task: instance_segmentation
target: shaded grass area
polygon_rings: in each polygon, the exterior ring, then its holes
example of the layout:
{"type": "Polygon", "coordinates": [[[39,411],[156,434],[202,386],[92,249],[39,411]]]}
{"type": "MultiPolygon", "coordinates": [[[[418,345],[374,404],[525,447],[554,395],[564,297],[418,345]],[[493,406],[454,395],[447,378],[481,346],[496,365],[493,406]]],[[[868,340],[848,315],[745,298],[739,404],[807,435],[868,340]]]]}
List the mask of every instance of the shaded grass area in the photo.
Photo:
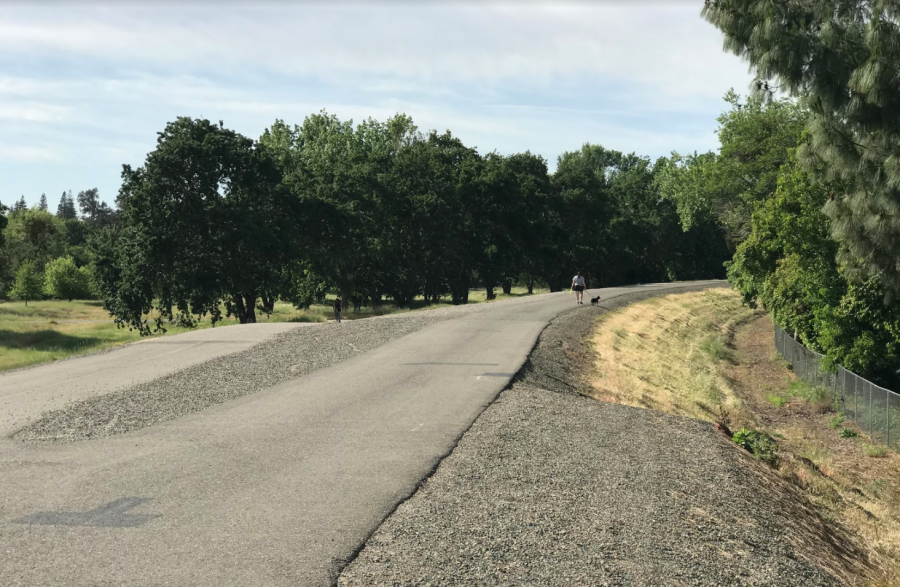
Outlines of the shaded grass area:
{"type": "Polygon", "coordinates": [[[664,297],[653,304],[640,303],[600,318],[593,339],[597,357],[594,382],[596,398],[699,418],[729,429],[735,442],[762,460],[804,497],[809,505],[834,531],[826,539],[831,546],[850,545],[845,551],[863,554],[830,560],[827,566],[847,584],[874,587],[900,587],[900,456],[867,437],[835,410],[830,392],[797,379],[775,353],[772,321],[768,316],[742,307],[737,293],[721,290],[702,294],[678,294],[664,297]]]}
{"type": "MultiPolygon", "coordinates": [[[[139,334],[126,328],[118,328],[99,301],[87,300],[71,301],[31,301],[27,306],[22,302],[0,302],[0,371],[15,369],[66,358],[80,354],[97,351],[139,340],[139,334]]],[[[316,304],[307,309],[298,309],[286,302],[276,302],[272,315],[257,313],[258,322],[323,322],[333,319],[332,307],[334,296],[329,296],[323,304],[316,304]]],[[[439,308],[451,305],[449,299],[428,305],[421,299],[415,301],[411,308],[400,308],[388,303],[379,308],[365,307],[357,309],[349,308],[342,313],[342,320],[351,320],[410,311],[439,308]]],[[[486,303],[486,291],[482,289],[470,292],[470,303],[486,303]]],[[[498,294],[497,300],[528,295],[525,287],[514,288],[511,295],[498,294]]],[[[190,330],[167,324],[165,335],[177,334],[190,330]]],[[[237,319],[227,318],[219,322],[217,326],[233,325],[238,323],[237,319]]],[[[200,320],[198,328],[208,328],[212,326],[208,319],[200,320]]],[[[535,290],[536,295],[548,290],[535,290]]]]}

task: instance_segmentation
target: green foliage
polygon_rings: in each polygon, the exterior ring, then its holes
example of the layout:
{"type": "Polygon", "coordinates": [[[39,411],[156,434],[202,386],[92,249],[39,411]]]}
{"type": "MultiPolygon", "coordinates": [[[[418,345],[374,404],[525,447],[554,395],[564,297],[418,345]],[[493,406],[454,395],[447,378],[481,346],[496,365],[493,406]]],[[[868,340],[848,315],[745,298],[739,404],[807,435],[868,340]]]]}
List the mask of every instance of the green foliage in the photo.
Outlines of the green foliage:
{"type": "Polygon", "coordinates": [[[777,465],[778,457],[778,450],[777,443],[770,435],[760,431],[743,429],[733,434],[733,441],[744,449],[752,454],[757,458],[773,467],[777,465]]]}
{"type": "Polygon", "coordinates": [[[88,299],[94,296],[91,273],[88,267],[78,267],[72,257],[68,256],[56,259],[47,264],[44,274],[45,286],[45,292],[47,296],[58,299],[66,299],[70,301],[74,299],[88,299]]]}
{"type": "Polygon", "coordinates": [[[752,229],[748,238],[739,245],[728,268],[729,280],[741,291],[748,304],[760,303],[771,313],[775,321],[787,332],[797,332],[800,342],[827,355],[826,365],[839,364],[853,371],[875,375],[893,370],[900,359],[900,303],[884,304],[885,290],[878,280],[871,279],[864,283],[850,283],[835,259],[838,246],[829,233],[829,220],[821,210],[829,195],[828,187],[815,183],[793,158],[782,170],[775,193],[758,206],[752,217],[752,229]]]}
{"type": "Polygon", "coordinates": [[[703,7],[703,16],[724,33],[726,48],[747,61],[761,79],[757,87],[761,94],[771,94],[772,88],[763,80],[771,79],[779,88],[801,98],[809,109],[809,135],[798,153],[808,169],[826,181],[837,184],[825,207],[833,237],[841,244],[839,257],[854,281],[879,280],[891,298],[900,293],[900,213],[900,127],[896,123],[900,109],[900,76],[896,75],[900,57],[900,30],[896,25],[900,12],[897,2],[872,2],[868,0],[787,0],[773,4],[770,0],[714,0],[703,7]]]}
{"type": "Polygon", "coordinates": [[[22,263],[19,267],[16,273],[15,280],[8,294],[14,300],[24,301],[27,305],[28,301],[41,299],[43,291],[43,277],[38,268],[35,262],[29,260],[22,263]]]}
{"type": "Polygon", "coordinates": [[[859,435],[855,430],[845,427],[840,430],[839,435],[840,437],[845,439],[854,438],[858,437],[859,435]]]}
{"type": "Polygon", "coordinates": [[[812,386],[801,380],[797,380],[789,383],[788,388],[779,394],[769,394],[766,399],[777,407],[781,407],[793,400],[798,400],[812,404],[822,404],[826,402],[830,403],[830,392],[825,388],[821,386],[812,386]]]}
{"type": "Polygon", "coordinates": [[[846,417],[842,414],[838,414],[829,418],[829,427],[835,429],[839,428],[843,423],[846,417]]]}
{"type": "Polygon", "coordinates": [[[732,248],[744,240],[750,232],[751,215],[756,205],[770,196],[775,189],[780,168],[788,159],[790,150],[794,148],[803,130],[805,114],[795,103],[785,100],[773,101],[751,98],[744,104],[732,90],[724,98],[732,107],[718,118],[720,126],[718,133],[721,146],[718,154],[713,153],[682,155],[675,152],[659,174],[657,181],[662,196],[675,202],[683,227],[687,229],[699,223],[714,221],[723,226],[732,248]]]}
{"type": "Polygon", "coordinates": [[[168,319],[185,326],[194,325],[197,317],[209,315],[213,324],[221,318],[221,305],[243,322],[256,322],[257,300],[261,299],[264,311],[270,311],[282,280],[282,270],[295,255],[300,227],[304,224],[298,203],[282,185],[282,173],[269,149],[220,125],[204,120],[181,118],[167,125],[142,168],[123,167],[123,184],[119,194],[121,229],[105,232],[94,240],[98,280],[105,304],[120,324],[147,334],[151,330],[145,316],[152,310],[157,310],[156,330],[168,319]]]}

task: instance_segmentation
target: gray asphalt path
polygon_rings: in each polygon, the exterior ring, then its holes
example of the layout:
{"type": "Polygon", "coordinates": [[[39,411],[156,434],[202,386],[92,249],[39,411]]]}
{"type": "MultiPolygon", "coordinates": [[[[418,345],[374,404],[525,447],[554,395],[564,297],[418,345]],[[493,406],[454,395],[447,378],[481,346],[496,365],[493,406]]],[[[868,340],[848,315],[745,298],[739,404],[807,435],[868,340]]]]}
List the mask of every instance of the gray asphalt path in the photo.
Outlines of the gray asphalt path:
{"type": "MultiPolygon", "coordinates": [[[[572,295],[551,294],[523,302],[490,304],[481,311],[444,321],[328,368],[198,413],[124,435],[73,443],[26,443],[0,439],[0,585],[330,585],[343,564],[402,499],[410,495],[524,362],[539,333],[553,317],[574,307],[572,295]]],[[[604,290],[604,297],[674,286],[666,284],[604,290]]],[[[77,372],[79,359],[67,361],[77,372]]]]}

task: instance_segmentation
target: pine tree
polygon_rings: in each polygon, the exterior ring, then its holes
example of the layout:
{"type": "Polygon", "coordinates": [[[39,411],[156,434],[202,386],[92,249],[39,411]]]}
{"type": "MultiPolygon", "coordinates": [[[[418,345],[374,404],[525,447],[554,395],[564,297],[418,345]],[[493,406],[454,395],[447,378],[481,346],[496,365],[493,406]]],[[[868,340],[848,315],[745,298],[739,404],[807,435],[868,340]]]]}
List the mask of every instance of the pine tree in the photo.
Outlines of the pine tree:
{"type": "Polygon", "coordinates": [[[43,211],[47,211],[48,207],[47,198],[45,193],[42,193],[40,199],[38,207],[39,210],[43,211]]]}
{"type": "Polygon", "coordinates": [[[769,95],[779,90],[798,96],[811,113],[807,139],[798,150],[798,156],[818,178],[834,182],[843,187],[830,194],[824,210],[832,222],[832,235],[842,244],[839,256],[849,275],[857,279],[878,277],[892,296],[900,295],[900,30],[896,24],[900,15],[899,3],[880,0],[762,0],[707,0],[702,15],[725,34],[725,48],[747,60],[758,76],[755,91],[769,95]]]}
{"type": "Polygon", "coordinates": [[[77,213],[74,201],[70,190],[68,193],[64,191],[57,209],[56,216],[64,220],[73,219],[77,218],[77,213]]]}
{"type": "Polygon", "coordinates": [[[23,194],[20,199],[14,204],[12,211],[14,213],[16,213],[27,210],[28,208],[27,204],[23,194]]]}

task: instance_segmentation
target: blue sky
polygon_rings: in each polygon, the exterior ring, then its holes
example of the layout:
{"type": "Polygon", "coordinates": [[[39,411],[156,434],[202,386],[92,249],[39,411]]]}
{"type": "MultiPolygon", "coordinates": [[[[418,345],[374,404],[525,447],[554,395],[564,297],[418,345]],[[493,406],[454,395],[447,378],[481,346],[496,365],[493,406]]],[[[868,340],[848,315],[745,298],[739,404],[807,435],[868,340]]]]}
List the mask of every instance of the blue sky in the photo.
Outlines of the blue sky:
{"type": "Polygon", "coordinates": [[[588,142],[652,157],[717,147],[715,118],[723,109],[722,95],[731,87],[745,94],[752,78],[743,62],[722,50],[721,34],[699,17],[700,0],[627,2],[525,3],[478,2],[316,3],[136,4],[43,2],[31,5],[0,2],[0,202],[10,204],[22,194],[32,204],[45,192],[53,210],[62,191],[96,187],[110,204],[116,197],[122,164],[141,165],[166,123],[180,116],[207,117],[256,139],[276,118],[300,125],[306,115],[325,109],[344,119],[385,118],[398,112],[408,113],[421,129],[449,130],[482,152],[510,153],[527,150],[543,154],[554,168],[557,155],[588,142]]]}

